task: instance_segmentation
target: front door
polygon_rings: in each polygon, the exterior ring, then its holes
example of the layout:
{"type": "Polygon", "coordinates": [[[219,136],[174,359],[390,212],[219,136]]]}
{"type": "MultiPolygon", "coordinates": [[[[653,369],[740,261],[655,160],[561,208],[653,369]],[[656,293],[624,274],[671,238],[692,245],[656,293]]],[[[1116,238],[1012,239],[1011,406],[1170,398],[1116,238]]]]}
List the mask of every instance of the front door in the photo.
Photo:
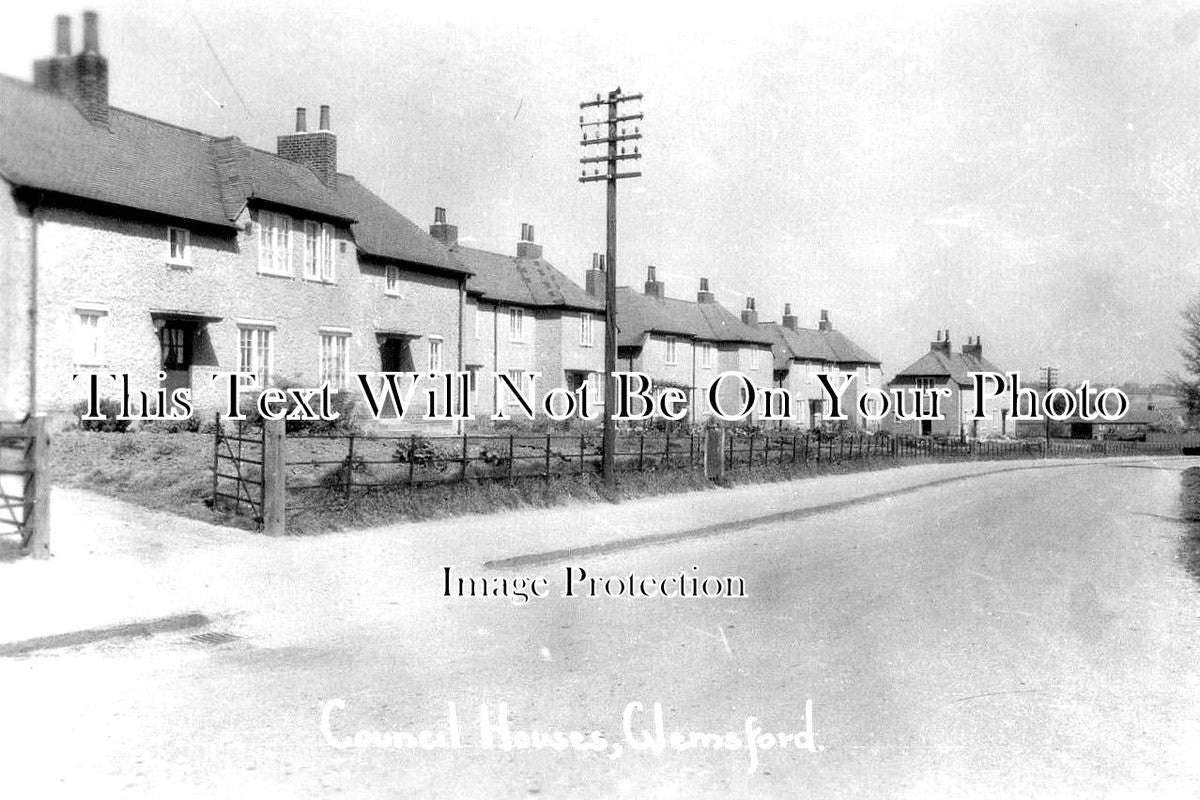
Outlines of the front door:
{"type": "Polygon", "coordinates": [[[182,388],[191,389],[191,368],[193,363],[195,330],[195,323],[167,320],[160,330],[161,368],[165,375],[164,385],[169,398],[175,389],[182,388]]]}

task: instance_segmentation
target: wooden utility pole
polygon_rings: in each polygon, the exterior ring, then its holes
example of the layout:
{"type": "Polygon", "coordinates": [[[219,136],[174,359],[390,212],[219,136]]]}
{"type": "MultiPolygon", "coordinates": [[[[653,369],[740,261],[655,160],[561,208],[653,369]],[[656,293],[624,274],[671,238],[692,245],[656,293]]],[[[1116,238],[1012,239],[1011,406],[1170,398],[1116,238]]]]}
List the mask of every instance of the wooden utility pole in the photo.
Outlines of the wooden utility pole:
{"type": "Polygon", "coordinates": [[[1047,396],[1056,385],[1058,369],[1056,367],[1046,366],[1040,368],[1043,374],[1044,392],[1043,397],[1042,410],[1045,421],[1045,437],[1046,455],[1049,456],[1050,442],[1051,438],[1050,431],[1050,419],[1049,412],[1050,408],[1047,396]]]}
{"type": "Polygon", "coordinates": [[[607,107],[607,117],[590,121],[581,116],[580,123],[583,134],[581,145],[585,147],[607,145],[607,155],[582,157],[579,162],[584,165],[580,182],[607,181],[605,319],[605,379],[602,460],[603,482],[612,489],[616,487],[615,456],[616,436],[614,415],[615,411],[615,378],[617,350],[616,287],[616,185],[619,179],[640,177],[640,172],[618,172],[618,161],[641,158],[637,145],[629,153],[623,142],[641,139],[639,126],[634,126],[632,134],[619,127],[622,123],[642,120],[642,113],[619,114],[619,104],[641,100],[642,94],[622,95],[619,86],[604,98],[598,94],[595,99],[580,103],[580,109],[607,107]],[[592,175],[588,174],[589,165],[606,164],[603,174],[597,166],[592,166],[592,175]],[[600,135],[599,126],[606,126],[606,135],[600,135]],[[589,127],[597,127],[596,132],[589,137],[589,127]]]}

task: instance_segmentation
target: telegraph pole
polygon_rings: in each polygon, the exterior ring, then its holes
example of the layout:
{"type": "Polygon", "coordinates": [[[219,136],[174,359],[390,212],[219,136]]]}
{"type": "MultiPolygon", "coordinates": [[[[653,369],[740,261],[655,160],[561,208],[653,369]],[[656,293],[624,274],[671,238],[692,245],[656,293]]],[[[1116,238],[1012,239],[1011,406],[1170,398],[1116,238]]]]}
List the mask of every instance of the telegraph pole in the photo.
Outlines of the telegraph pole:
{"type": "Polygon", "coordinates": [[[640,177],[641,172],[618,172],[618,161],[641,158],[637,145],[629,153],[624,143],[641,139],[639,127],[635,125],[631,133],[620,124],[643,119],[642,113],[619,114],[621,103],[641,101],[642,94],[622,95],[619,86],[604,98],[599,94],[592,100],[581,102],[581,110],[607,108],[607,116],[590,122],[581,115],[582,147],[607,145],[607,154],[580,158],[584,170],[579,182],[606,181],[607,187],[605,315],[605,381],[602,456],[602,473],[605,486],[616,487],[615,458],[616,436],[614,415],[615,411],[615,379],[617,347],[616,278],[616,186],[619,179],[640,177]],[[589,128],[596,129],[589,137],[589,128]],[[589,164],[592,168],[592,175],[588,174],[589,164]],[[605,164],[604,173],[598,167],[605,164]],[[605,135],[600,134],[606,125],[605,135]]]}
{"type": "Polygon", "coordinates": [[[1057,382],[1058,368],[1050,366],[1045,366],[1040,368],[1043,375],[1044,390],[1042,407],[1043,415],[1045,419],[1045,433],[1046,455],[1049,456],[1050,441],[1051,437],[1050,432],[1049,402],[1046,398],[1051,389],[1055,388],[1057,382]]]}

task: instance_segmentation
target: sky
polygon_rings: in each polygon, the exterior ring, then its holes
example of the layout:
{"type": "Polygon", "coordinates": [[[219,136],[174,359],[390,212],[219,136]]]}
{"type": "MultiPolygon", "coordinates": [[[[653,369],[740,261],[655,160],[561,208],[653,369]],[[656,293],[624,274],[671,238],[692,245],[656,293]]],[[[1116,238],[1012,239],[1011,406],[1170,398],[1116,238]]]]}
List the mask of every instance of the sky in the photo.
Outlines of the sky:
{"type": "Polygon", "coordinates": [[[0,73],[29,78],[33,59],[52,54],[54,13],[71,14],[78,47],[84,7],[99,11],[101,50],[109,58],[111,103],[123,108],[267,149],[294,125],[294,107],[330,104],[340,165],[423,227],[443,205],[465,244],[514,254],[522,221],[534,224],[546,258],[578,282],[604,241],[604,184],[579,184],[579,101],[614,88],[643,94],[640,177],[618,185],[618,282],[640,287],[653,263],[670,296],[693,299],[701,277],[708,277],[720,301],[736,312],[753,296],[761,319],[778,319],[788,301],[803,324],[815,327],[820,309],[894,373],[923,354],[938,330],[949,329],[956,346],[978,334],[987,358],[1032,380],[1040,365],[1058,366],[1064,379],[1153,382],[1180,368],[1181,309],[1200,289],[1200,4],[1176,2],[883,3],[689,5],[687,14],[637,3],[372,3],[359,1],[99,0],[7,10],[0,34],[0,73]]]}

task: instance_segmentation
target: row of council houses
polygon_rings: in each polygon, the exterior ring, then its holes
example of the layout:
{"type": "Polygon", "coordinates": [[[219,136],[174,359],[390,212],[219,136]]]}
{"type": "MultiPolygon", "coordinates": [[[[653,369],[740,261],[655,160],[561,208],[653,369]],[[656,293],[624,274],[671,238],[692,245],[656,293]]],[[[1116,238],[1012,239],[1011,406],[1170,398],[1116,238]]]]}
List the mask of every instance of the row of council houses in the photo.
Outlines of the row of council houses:
{"type": "MultiPolygon", "coordinates": [[[[84,13],[82,47],[73,52],[70,18],[56,18],[54,55],[35,62],[32,82],[0,75],[0,287],[0,376],[0,418],[19,417],[32,409],[64,413],[84,396],[71,376],[78,372],[128,373],[137,387],[188,387],[198,413],[219,403],[212,372],[249,372],[261,381],[345,387],[354,371],[468,371],[478,419],[513,401],[494,394],[491,374],[542,373],[538,391],[588,384],[598,411],[603,367],[604,263],[595,255],[582,288],[544,257],[531,225],[524,225],[512,256],[463,246],[441,207],[426,231],[339,168],[339,143],[328,106],[321,106],[314,130],[303,107],[296,110],[295,131],[278,136],[274,152],[159,121],[109,105],[107,60],[101,52],[97,15],[84,13]]],[[[717,374],[736,369],[762,387],[785,386],[803,401],[794,418],[802,426],[818,425],[828,411],[813,375],[819,370],[856,372],[856,390],[881,382],[880,362],[833,327],[825,311],[816,329],[803,329],[785,305],[781,322],[759,322],[753,298],[738,315],[717,303],[704,278],[694,299],[671,299],[651,266],[642,292],[623,286],[618,292],[619,368],[646,372],[658,385],[682,387],[690,394],[693,423],[710,416],[704,395],[717,374]]],[[[734,404],[741,389],[726,380],[722,404],[734,404]]],[[[418,393],[413,416],[425,411],[418,393]]]]}

